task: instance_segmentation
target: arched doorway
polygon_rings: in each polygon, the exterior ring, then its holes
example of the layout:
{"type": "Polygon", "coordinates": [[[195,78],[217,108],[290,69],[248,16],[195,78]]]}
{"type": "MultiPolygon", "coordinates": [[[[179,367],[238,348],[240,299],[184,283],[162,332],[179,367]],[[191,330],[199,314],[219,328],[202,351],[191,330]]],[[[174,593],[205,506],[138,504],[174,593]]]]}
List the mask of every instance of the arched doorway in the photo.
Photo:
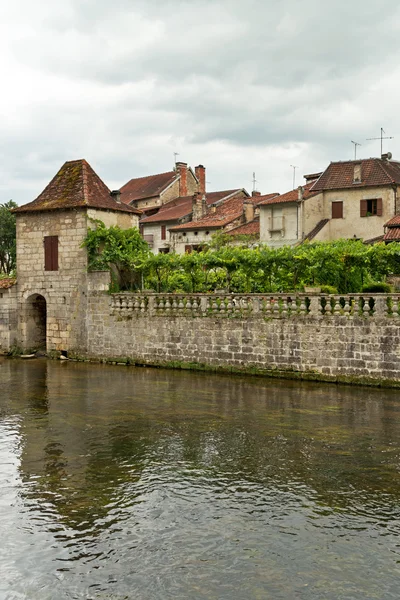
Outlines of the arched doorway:
{"type": "Polygon", "coordinates": [[[26,300],[25,313],[25,328],[26,326],[25,345],[26,349],[34,350],[46,349],[46,300],[41,294],[33,294],[26,300]]]}

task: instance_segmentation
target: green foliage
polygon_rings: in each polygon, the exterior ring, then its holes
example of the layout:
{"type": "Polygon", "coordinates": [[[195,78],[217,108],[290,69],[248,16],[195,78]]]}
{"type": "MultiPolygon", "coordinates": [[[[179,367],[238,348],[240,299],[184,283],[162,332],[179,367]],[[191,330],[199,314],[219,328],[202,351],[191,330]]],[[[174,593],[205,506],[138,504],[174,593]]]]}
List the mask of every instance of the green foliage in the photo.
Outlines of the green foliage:
{"type": "Polygon", "coordinates": [[[375,282],[377,283],[372,283],[363,286],[361,291],[363,292],[376,293],[390,293],[392,292],[392,288],[389,284],[380,282],[375,282]]]}
{"type": "Polygon", "coordinates": [[[152,254],[136,229],[123,231],[116,227],[106,228],[102,222],[95,222],[96,227],[89,233],[85,244],[89,252],[90,268],[111,268],[115,275],[114,289],[150,289],[160,292],[204,292],[223,291],[239,293],[269,293],[302,291],[305,286],[318,286],[326,293],[358,293],[364,286],[385,280],[387,275],[400,273],[400,244],[364,245],[360,240],[339,240],[327,243],[308,243],[295,247],[272,248],[261,245],[253,249],[231,245],[224,233],[213,237],[212,244],[201,252],[179,255],[173,254],[152,254]]]}
{"type": "Polygon", "coordinates": [[[15,270],[16,266],[16,220],[15,215],[10,211],[18,206],[11,199],[8,203],[0,204],[0,274],[10,274],[15,270]]]}

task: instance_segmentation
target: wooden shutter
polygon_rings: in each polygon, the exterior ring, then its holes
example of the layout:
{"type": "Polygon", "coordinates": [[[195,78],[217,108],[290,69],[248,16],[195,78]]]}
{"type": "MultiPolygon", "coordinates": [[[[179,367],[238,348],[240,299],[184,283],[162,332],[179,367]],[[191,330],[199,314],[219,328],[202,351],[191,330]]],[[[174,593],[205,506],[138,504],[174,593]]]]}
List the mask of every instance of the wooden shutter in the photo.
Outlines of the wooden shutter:
{"type": "Polygon", "coordinates": [[[343,218],[343,203],[342,201],[338,201],[336,202],[332,202],[332,218],[343,218]]]}
{"type": "Polygon", "coordinates": [[[45,236],[44,239],[45,268],[45,271],[58,271],[58,236],[45,236]]]}
{"type": "Polygon", "coordinates": [[[185,245],[185,253],[189,254],[190,253],[192,252],[192,246],[190,245],[185,245]]]}
{"type": "Polygon", "coordinates": [[[383,212],[383,205],[382,198],[377,198],[377,216],[382,216],[383,212]]]}
{"type": "Polygon", "coordinates": [[[366,217],[367,215],[367,200],[360,200],[360,217],[366,217]]]}
{"type": "Polygon", "coordinates": [[[166,227],[167,226],[163,225],[161,227],[161,240],[165,240],[166,238],[166,227]]]}

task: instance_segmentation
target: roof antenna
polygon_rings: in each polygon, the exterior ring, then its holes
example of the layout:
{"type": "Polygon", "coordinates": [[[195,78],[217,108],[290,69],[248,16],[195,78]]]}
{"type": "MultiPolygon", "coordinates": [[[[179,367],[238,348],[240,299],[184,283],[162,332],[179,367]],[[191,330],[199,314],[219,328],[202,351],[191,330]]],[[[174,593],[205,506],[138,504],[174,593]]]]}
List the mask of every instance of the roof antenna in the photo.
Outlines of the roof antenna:
{"type": "Polygon", "coordinates": [[[354,160],[358,159],[357,158],[357,146],[361,146],[363,144],[354,141],[352,140],[351,139],[351,143],[354,144],[354,160]]]}
{"type": "Polygon", "coordinates": [[[294,165],[290,165],[293,169],[293,191],[295,188],[295,183],[296,173],[296,169],[300,167],[294,165]]]}
{"type": "Polygon", "coordinates": [[[174,154],[174,164],[176,168],[177,159],[176,161],[177,157],[178,155],[179,157],[179,153],[177,152],[172,153],[174,154]]]}
{"type": "Polygon", "coordinates": [[[382,135],[386,133],[382,127],[381,126],[380,133],[380,137],[371,138],[367,138],[367,141],[374,140],[379,140],[380,138],[381,144],[381,157],[383,153],[383,140],[386,139],[394,139],[394,137],[392,136],[387,136],[385,137],[382,135]]]}
{"type": "Polygon", "coordinates": [[[256,179],[256,174],[257,173],[253,172],[253,191],[256,191],[256,183],[258,183],[258,181],[256,179]]]}

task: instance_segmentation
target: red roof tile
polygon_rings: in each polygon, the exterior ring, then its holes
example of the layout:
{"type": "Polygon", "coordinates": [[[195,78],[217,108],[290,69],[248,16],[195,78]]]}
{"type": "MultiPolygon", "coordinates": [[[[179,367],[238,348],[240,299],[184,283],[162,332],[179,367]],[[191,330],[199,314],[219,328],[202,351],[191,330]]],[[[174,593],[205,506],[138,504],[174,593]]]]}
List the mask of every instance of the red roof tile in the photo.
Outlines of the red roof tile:
{"type": "Polygon", "coordinates": [[[384,241],[399,240],[400,240],[400,226],[398,227],[394,227],[388,228],[383,238],[384,241]]]}
{"type": "Polygon", "coordinates": [[[400,226],[400,215],[395,215],[395,216],[391,218],[388,222],[386,222],[384,226],[387,227],[391,227],[400,226]]]}
{"type": "MultiPolygon", "coordinates": [[[[243,208],[244,198],[236,196],[227,200],[215,208],[215,212],[211,212],[204,218],[197,221],[193,221],[172,227],[169,231],[189,230],[221,228],[235,220],[243,214],[243,208]]],[[[246,200],[253,200],[253,198],[246,198],[246,200]]]]}
{"type": "MultiPolygon", "coordinates": [[[[177,220],[192,213],[192,196],[187,196],[185,197],[180,197],[163,205],[157,213],[148,217],[141,218],[141,224],[154,223],[177,220]]],[[[241,191],[238,189],[236,190],[230,190],[207,193],[206,196],[207,204],[210,205],[241,191]]]]}
{"type": "Polygon", "coordinates": [[[12,212],[31,212],[84,207],[89,208],[96,208],[140,214],[142,212],[118,202],[110,195],[110,191],[104,183],[85,160],[67,161],[40,195],[32,202],[17,208],[12,212]]]}
{"type": "Polygon", "coordinates": [[[340,189],[361,187],[390,185],[394,183],[400,184],[400,163],[396,161],[390,161],[377,158],[372,158],[356,161],[332,162],[317,181],[314,184],[313,191],[319,191],[333,189],[340,189]],[[354,184],[354,166],[361,163],[361,181],[354,184]]]}
{"type": "Polygon", "coordinates": [[[258,205],[263,203],[269,200],[277,197],[281,194],[277,193],[271,193],[269,194],[262,195],[256,196],[252,196],[252,201],[253,199],[254,204],[258,206],[258,205]]]}
{"type": "Polygon", "coordinates": [[[12,278],[3,278],[5,279],[0,279],[0,289],[7,289],[11,287],[16,284],[16,279],[12,278]]]}
{"type": "MultiPolygon", "coordinates": [[[[287,192],[287,193],[270,198],[271,197],[263,197],[262,201],[258,203],[260,207],[261,206],[275,204],[287,203],[292,202],[298,202],[298,189],[287,192]]],[[[315,193],[311,193],[311,189],[313,185],[313,181],[303,186],[304,191],[303,194],[303,198],[307,199],[317,194],[315,193]]]]}
{"type": "Polygon", "coordinates": [[[178,173],[174,171],[143,177],[132,179],[120,188],[122,202],[129,204],[137,200],[148,198],[156,197],[176,179],[180,176],[178,173]]]}
{"type": "Polygon", "coordinates": [[[260,235],[260,227],[259,218],[255,218],[255,219],[247,223],[235,228],[228,231],[227,233],[230,235],[260,235]]]}

